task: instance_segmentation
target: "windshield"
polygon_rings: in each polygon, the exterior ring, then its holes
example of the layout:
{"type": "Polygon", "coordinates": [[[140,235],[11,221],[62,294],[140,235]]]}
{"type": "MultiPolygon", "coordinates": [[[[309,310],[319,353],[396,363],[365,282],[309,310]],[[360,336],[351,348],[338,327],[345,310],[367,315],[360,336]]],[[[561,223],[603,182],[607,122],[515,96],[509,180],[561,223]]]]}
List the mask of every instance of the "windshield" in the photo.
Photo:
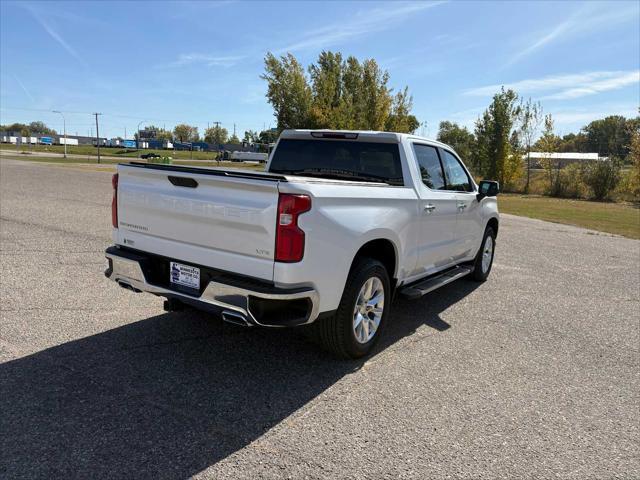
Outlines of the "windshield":
{"type": "Polygon", "coordinates": [[[276,173],[370,182],[385,183],[392,185],[404,185],[398,144],[394,144],[340,140],[313,140],[281,139],[277,146],[269,169],[270,173],[276,173]]]}

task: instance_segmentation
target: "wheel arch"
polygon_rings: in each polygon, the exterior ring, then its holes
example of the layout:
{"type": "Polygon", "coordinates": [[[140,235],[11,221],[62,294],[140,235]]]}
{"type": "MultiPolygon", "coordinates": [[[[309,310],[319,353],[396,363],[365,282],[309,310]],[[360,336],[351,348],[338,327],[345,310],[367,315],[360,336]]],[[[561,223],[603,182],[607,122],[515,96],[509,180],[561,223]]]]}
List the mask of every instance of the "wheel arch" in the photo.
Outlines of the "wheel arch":
{"type": "Polygon", "coordinates": [[[492,217],[488,220],[486,227],[490,227],[494,230],[494,234],[497,238],[499,226],[499,222],[498,218],[494,217],[492,217]]]}
{"type": "Polygon", "coordinates": [[[394,242],[386,238],[375,238],[377,239],[370,240],[363,244],[356,252],[351,263],[350,270],[354,265],[358,258],[367,257],[380,261],[386,268],[393,286],[395,284],[397,276],[398,262],[398,250],[394,242]]]}

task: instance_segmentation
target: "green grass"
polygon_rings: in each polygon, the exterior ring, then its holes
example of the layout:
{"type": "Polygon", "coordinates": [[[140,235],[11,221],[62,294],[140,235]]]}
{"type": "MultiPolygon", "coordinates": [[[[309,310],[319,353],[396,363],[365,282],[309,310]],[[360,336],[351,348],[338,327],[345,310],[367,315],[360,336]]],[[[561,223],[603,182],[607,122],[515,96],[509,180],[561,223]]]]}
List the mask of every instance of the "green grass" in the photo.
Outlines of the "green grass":
{"type": "Polygon", "coordinates": [[[580,200],[573,200],[544,197],[506,194],[502,194],[497,197],[500,212],[582,227],[636,239],[640,239],[640,207],[626,204],[596,202],[580,200]]]}
{"type": "MultiPolygon", "coordinates": [[[[216,153],[212,152],[197,152],[149,149],[139,150],[128,150],[124,148],[101,147],[100,152],[102,156],[114,156],[128,158],[138,157],[139,154],[154,153],[163,156],[170,156],[176,159],[185,159],[212,160],[216,158],[216,153]]],[[[16,153],[25,152],[35,152],[64,153],[64,145],[42,145],[22,146],[17,150],[15,146],[3,145],[1,149],[16,153]]],[[[74,146],[70,144],[67,148],[67,154],[90,156],[97,156],[97,148],[90,145],[74,146]]]]}

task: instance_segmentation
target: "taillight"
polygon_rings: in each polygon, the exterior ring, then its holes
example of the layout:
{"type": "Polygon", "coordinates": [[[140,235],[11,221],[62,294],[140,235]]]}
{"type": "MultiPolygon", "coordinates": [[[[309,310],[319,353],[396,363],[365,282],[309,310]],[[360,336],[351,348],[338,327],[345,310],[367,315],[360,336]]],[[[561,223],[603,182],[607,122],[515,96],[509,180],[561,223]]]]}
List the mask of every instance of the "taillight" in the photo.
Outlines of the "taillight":
{"type": "Polygon", "coordinates": [[[275,260],[281,262],[298,262],[304,257],[305,233],[298,227],[298,218],[300,214],[310,210],[311,206],[311,199],[308,195],[281,194],[279,195],[278,208],[278,213],[276,229],[276,245],[275,260]]]}
{"type": "Polygon", "coordinates": [[[113,194],[111,207],[112,215],[112,224],[114,228],[118,228],[118,222],[117,201],[118,179],[118,173],[115,173],[112,177],[113,194]]]}

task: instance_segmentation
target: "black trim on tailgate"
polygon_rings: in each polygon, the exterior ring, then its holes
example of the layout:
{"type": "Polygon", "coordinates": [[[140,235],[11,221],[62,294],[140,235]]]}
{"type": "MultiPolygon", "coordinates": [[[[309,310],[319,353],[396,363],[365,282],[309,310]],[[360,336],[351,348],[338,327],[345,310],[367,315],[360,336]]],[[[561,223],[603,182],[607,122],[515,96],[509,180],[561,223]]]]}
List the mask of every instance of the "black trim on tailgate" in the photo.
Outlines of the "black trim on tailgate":
{"type": "Polygon", "coordinates": [[[285,289],[277,287],[271,282],[213,268],[174,258],[163,256],[121,246],[112,246],[106,249],[106,253],[118,256],[139,262],[143,272],[148,282],[154,285],[194,296],[200,296],[210,281],[214,281],[220,283],[233,286],[260,293],[271,294],[305,292],[308,288],[285,289]],[[172,284],[169,280],[169,266],[171,261],[200,268],[200,288],[197,292],[193,289],[172,284]]]}
{"type": "Polygon", "coordinates": [[[258,180],[287,182],[287,178],[282,175],[267,173],[257,173],[246,171],[215,170],[196,167],[170,165],[156,164],[151,164],[136,162],[131,162],[127,163],[121,163],[118,165],[174,172],[182,172],[203,175],[220,176],[232,178],[249,178],[258,180]]]}

